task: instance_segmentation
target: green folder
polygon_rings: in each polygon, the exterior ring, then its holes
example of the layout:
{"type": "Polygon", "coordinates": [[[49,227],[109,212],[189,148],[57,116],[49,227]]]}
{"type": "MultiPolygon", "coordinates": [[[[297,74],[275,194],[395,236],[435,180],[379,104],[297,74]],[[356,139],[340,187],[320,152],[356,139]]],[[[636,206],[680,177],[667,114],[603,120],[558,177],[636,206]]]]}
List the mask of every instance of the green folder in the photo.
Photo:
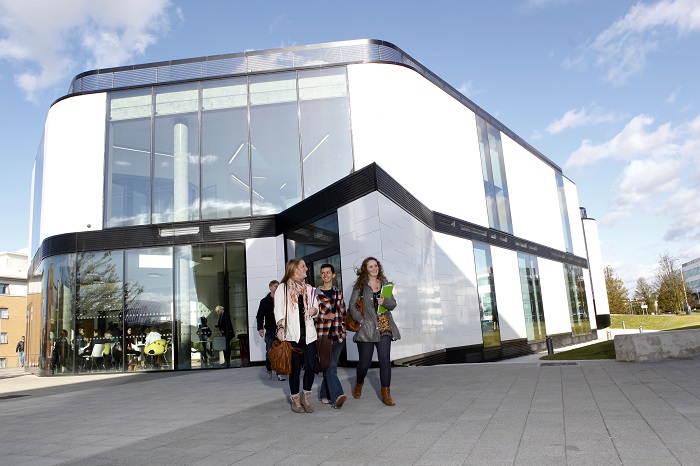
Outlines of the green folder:
{"type": "MultiPolygon", "coordinates": [[[[381,291],[381,296],[385,298],[388,298],[392,296],[393,288],[393,284],[389,284],[387,285],[383,285],[381,291]]],[[[378,307],[377,313],[380,314],[384,313],[388,311],[384,306],[380,305],[378,307]]]]}

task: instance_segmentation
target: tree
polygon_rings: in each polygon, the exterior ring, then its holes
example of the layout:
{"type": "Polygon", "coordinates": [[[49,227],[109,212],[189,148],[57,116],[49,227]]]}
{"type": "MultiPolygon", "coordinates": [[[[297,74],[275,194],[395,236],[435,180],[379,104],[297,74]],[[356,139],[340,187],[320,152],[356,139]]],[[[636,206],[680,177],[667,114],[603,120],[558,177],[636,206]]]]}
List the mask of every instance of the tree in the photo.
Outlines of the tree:
{"type": "Polygon", "coordinates": [[[642,277],[637,280],[635,291],[633,296],[635,301],[640,304],[646,304],[648,312],[653,312],[654,308],[655,294],[654,290],[651,284],[643,277],[642,277]]]}
{"type": "Polygon", "coordinates": [[[685,299],[686,287],[681,273],[681,269],[674,264],[678,259],[673,256],[667,251],[659,255],[659,260],[655,273],[654,285],[657,291],[659,311],[669,311],[678,313],[682,312],[685,305],[685,299]]]}
{"type": "Polygon", "coordinates": [[[620,314],[629,312],[628,295],[628,290],[625,288],[623,280],[619,278],[614,270],[611,266],[607,265],[604,269],[604,273],[609,307],[611,314],[620,314]]]}

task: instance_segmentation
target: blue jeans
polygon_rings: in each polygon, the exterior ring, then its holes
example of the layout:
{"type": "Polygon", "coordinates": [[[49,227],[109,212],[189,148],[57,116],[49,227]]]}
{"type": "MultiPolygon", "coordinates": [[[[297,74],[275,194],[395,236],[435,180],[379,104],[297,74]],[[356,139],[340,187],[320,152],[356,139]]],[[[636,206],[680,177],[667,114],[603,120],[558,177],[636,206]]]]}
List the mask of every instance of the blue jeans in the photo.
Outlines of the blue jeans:
{"type": "Polygon", "coordinates": [[[339,357],[342,351],[343,343],[337,341],[332,344],[332,360],[330,365],[323,373],[323,379],[320,390],[319,397],[331,400],[334,404],[340,396],[344,394],[342,386],[337,374],[337,368],[339,357]]]}
{"type": "Polygon", "coordinates": [[[19,352],[19,356],[20,366],[23,367],[24,367],[24,352],[22,351],[19,352]]]}
{"type": "Polygon", "coordinates": [[[268,353],[272,346],[272,344],[275,338],[274,334],[268,331],[265,331],[264,338],[266,349],[266,356],[265,354],[266,359],[265,361],[266,369],[269,373],[271,370],[271,363],[268,356],[268,353]]]}

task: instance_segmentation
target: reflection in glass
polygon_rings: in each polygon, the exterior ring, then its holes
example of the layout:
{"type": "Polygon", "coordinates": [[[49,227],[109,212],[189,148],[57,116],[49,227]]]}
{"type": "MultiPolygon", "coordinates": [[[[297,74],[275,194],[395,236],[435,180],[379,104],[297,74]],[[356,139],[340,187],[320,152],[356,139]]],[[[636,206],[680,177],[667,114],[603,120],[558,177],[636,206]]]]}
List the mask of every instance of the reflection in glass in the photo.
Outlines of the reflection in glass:
{"type": "Polygon", "coordinates": [[[493,269],[489,245],[475,242],[473,246],[474,250],[475,264],[477,280],[477,291],[479,299],[482,336],[485,348],[490,347],[496,347],[501,345],[500,329],[493,274],[493,269]]]}
{"type": "Polygon", "coordinates": [[[583,334],[591,331],[585,288],[585,283],[583,279],[583,269],[578,266],[564,264],[564,270],[567,287],[567,296],[569,307],[571,328],[573,334],[583,334]]]}
{"type": "Polygon", "coordinates": [[[289,259],[296,257],[307,257],[312,254],[334,247],[339,248],[339,231],[338,227],[337,212],[327,216],[289,232],[285,234],[285,240],[296,243],[294,247],[289,249],[295,251],[289,259]]]}
{"type": "Polygon", "coordinates": [[[106,227],[112,227],[148,224],[150,219],[151,121],[151,88],[138,90],[110,93],[109,105],[108,148],[106,170],[104,222],[106,227]]]}
{"type": "MultiPolygon", "coordinates": [[[[244,243],[226,243],[226,258],[228,282],[228,304],[231,310],[225,309],[222,319],[231,327],[225,332],[230,343],[230,359],[233,365],[249,365],[249,345],[247,305],[245,247],[244,243]]],[[[219,325],[219,331],[223,330],[223,325],[219,325]]]]}
{"type": "Polygon", "coordinates": [[[246,78],[202,83],[202,120],[201,127],[202,149],[201,167],[202,173],[202,219],[228,218],[251,215],[248,130],[247,89],[246,78]]]}
{"type": "Polygon", "coordinates": [[[69,255],[52,257],[45,260],[44,305],[44,317],[43,321],[47,323],[47,327],[44,331],[40,360],[40,369],[46,373],[58,375],[72,373],[74,360],[71,341],[74,322],[74,314],[73,310],[75,294],[74,280],[75,272],[75,255],[69,255]]]}
{"type": "Polygon", "coordinates": [[[199,219],[199,148],[198,105],[199,98],[198,83],[185,85],[164,87],[156,90],[155,99],[153,176],[153,223],[178,222],[199,219]]]}
{"type": "MultiPolygon", "coordinates": [[[[123,362],[122,325],[124,291],[123,286],[123,253],[120,251],[79,253],[77,260],[77,276],[78,290],[76,304],[76,320],[77,328],[73,340],[74,350],[78,363],[78,371],[92,371],[121,370],[123,362]]],[[[132,300],[141,292],[137,289],[132,289],[129,295],[132,300]]]]}
{"type": "Polygon", "coordinates": [[[481,156],[485,193],[490,227],[512,234],[512,225],[506,176],[504,167],[500,131],[478,116],[476,118],[478,139],[481,156]]]}
{"type": "Polygon", "coordinates": [[[126,306],[125,325],[131,328],[141,354],[139,361],[139,368],[159,370],[172,368],[172,329],[173,307],[173,265],[172,248],[150,248],[125,251],[125,300],[126,306]],[[133,290],[139,290],[138,296],[132,297],[133,290]]]}
{"type": "Polygon", "coordinates": [[[542,299],[537,258],[534,256],[518,253],[518,261],[520,273],[521,290],[523,299],[524,314],[528,341],[534,341],[545,340],[546,336],[545,318],[542,303],[542,299]]]}
{"type": "Polygon", "coordinates": [[[299,152],[299,135],[295,73],[285,73],[266,76],[250,77],[250,132],[253,202],[253,213],[257,215],[275,214],[302,200],[300,159],[299,152]]]}
{"type": "Polygon", "coordinates": [[[350,116],[345,68],[337,68],[299,72],[299,106],[302,149],[302,157],[304,184],[304,196],[308,197],[351,173],[353,166],[350,126],[350,116]]]}
{"type": "Polygon", "coordinates": [[[224,249],[222,244],[214,245],[175,246],[176,282],[176,324],[178,339],[178,369],[194,369],[210,367],[225,367],[224,346],[219,339],[214,345],[214,339],[220,336],[218,330],[219,318],[215,310],[216,306],[223,302],[224,294],[223,284],[224,260],[224,249]]]}
{"type": "Polygon", "coordinates": [[[555,172],[555,177],[557,188],[560,211],[561,219],[564,232],[564,236],[566,251],[573,254],[573,249],[568,211],[565,191],[563,183],[563,177],[561,173],[555,172]]]}

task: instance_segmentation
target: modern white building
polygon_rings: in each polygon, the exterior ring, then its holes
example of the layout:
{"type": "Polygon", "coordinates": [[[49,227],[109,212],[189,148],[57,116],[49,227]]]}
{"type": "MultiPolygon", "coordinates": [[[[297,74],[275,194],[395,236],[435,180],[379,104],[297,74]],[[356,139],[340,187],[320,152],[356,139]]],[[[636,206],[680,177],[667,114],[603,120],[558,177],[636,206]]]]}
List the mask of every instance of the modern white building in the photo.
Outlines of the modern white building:
{"type": "MultiPolygon", "coordinates": [[[[172,61],[84,72],[74,79],[68,94],[51,105],[34,169],[31,236],[30,309],[43,320],[31,322],[29,351],[37,357],[41,374],[71,374],[82,370],[187,369],[243,365],[264,361],[264,342],[257,336],[255,316],[270,279],[280,279],[287,259],[303,256],[317,280],[322,263],[335,264],[339,284],[349,297],[355,269],[367,255],[378,257],[394,284],[398,307],[393,314],[403,337],[391,347],[394,363],[474,362],[506,358],[540,349],[549,335],[556,346],[595,338],[596,330],[610,324],[596,223],[582,213],[575,184],[549,159],[392,43],[374,40],[358,40],[172,61]],[[144,337],[147,329],[160,333],[163,349],[145,358],[144,337]],[[231,325],[219,325],[213,309],[221,304],[231,325]]],[[[351,363],[357,359],[356,346],[349,341],[345,358],[351,363]]]]}
{"type": "Polygon", "coordinates": [[[689,291],[693,293],[696,297],[696,299],[700,299],[700,258],[697,258],[682,264],[682,271],[683,277],[687,284],[689,291]]]}

